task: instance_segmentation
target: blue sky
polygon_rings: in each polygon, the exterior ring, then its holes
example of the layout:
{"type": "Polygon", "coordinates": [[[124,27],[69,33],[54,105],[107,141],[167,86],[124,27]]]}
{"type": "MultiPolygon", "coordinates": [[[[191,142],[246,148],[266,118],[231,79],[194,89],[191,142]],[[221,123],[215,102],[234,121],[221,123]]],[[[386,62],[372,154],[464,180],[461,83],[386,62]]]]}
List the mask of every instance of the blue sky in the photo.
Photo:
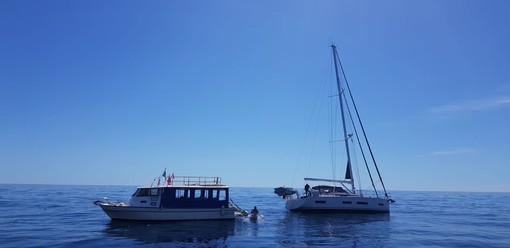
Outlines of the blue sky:
{"type": "Polygon", "coordinates": [[[308,163],[307,128],[320,85],[331,62],[330,43],[336,43],[387,188],[398,190],[510,191],[509,123],[510,119],[510,35],[508,31],[510,3],[506,1],[254,1],[28,1],[0,1],[0,183],[96,184],[137,185],[149,183],[165,169],[178,175],[199,175],[222,176],[224,181],[232,186],[271,187],[285,185],[301,186],[303,176],[330,176],[327,151],[319,151],[328,140],[317,140],[316,161],[308,163]]]}

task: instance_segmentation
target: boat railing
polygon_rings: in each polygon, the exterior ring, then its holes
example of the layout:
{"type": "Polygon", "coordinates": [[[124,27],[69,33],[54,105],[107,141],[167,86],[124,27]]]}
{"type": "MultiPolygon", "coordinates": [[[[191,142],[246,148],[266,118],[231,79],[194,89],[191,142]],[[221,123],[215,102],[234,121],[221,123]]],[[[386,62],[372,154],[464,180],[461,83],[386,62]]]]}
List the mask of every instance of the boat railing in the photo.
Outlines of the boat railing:
{"type": "Polygon", "coordinates": [[[175,176],[173,179],[173,183],[174,185],[195,186],[218,186],[222,185],[221,181],[221,177],[213,177],[193,176],[175,176]]]}

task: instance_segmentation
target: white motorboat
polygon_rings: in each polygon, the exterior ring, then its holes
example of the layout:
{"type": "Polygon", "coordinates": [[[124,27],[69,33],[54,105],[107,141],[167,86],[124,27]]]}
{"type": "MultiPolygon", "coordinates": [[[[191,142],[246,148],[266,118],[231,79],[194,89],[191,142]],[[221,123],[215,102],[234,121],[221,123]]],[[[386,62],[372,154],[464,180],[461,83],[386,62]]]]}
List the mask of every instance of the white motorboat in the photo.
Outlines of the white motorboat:
{"type": "Polygon", "coordinates": [[[155,186],[139,187],[128,202],[124,203],[97,200],[93,203],[98,206],[113,220],[139,220],[160,221],[183,220],[202,220],[225,219],[234,219],[243,213],[234,203],[229,200],[229,187],[221,183],[221,177],[205,177],[175,176],[173,175],[169,177],[164,177],[165,184],[159,185],[160,178],[158,178],[158,185],[155,186]]]}
{"type": "MultiPolygon", "coordinates": [[[[339,140],[334,139],[330,140],[331,147],[331,151],[335,152],[338,151],[335,146],[336,142],[343,143],[345,147],[346,167],[346,171],[344,180],[313,178],[304,178],[305,182],[305,190],[301,195],[299,191],[289,187],[281,187],[275,188],[275,193],[286,200],[286,208],[291,211],[310,212],[349,212],[372,213],[390,213],[390,203],[395,202],[388,194],[385,187],[362,123],[341,63],[338,57],[336,46],[332,44],[332,48],[336,81],[336,87],[337,93],[333,97],[338,96],[341,121],[343,127],[341,131],[343,137],[339,140]],[[366,191],[356,189],[352,170],[351,157],[354,147],[358,148],[361,154],[373,188],[372,195],[368,195],[366,191]],[[370,167],[374,168],[379,180],[376,182],[371,171],[370,167]],[[382,192],[378,191],[376,184],[382,186],[382,192]],[[348,133],[347,126],[351,128],[352,133],[348,133]],[[310,187],[308,183],[317,185],[310,187]],[[339,75],[339,69],[341,72],[341,78],[339,75]],[[355,114],[355,119],[351,114],[355,114]],[[369,153],[370,159],[367,158],[369,153]]],[[[334,126],[330,130],[335,130],[334,126]]],[[[330,133],[337,133],[333,131],[330,133]]]]}

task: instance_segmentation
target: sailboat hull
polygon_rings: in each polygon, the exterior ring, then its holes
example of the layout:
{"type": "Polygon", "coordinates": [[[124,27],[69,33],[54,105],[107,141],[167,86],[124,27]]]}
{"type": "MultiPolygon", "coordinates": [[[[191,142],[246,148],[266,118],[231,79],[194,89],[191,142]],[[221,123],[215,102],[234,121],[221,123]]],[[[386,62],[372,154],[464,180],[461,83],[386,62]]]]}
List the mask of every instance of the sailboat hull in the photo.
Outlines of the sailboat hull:
{"type": "Polygon", "coordinates": [[[388,213],[390,210],[390,203],[387,199],[374,197],[355,196],[351,195],[343,196],[326,196],[321,195],[317,196],[309,196],[287,200],[286,204],[286,208],[291,211],[300,212],[346,212],[369,213],[388,213]]]}

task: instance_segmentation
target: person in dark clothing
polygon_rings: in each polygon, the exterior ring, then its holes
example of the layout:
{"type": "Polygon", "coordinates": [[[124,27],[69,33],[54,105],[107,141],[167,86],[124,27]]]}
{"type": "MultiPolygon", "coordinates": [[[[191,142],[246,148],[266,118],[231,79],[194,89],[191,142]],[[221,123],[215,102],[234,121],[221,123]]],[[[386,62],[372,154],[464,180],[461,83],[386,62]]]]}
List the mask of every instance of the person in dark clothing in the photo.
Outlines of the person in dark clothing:
{"type": "Polygon", "coordinates": [[[307,183],[304,188],[305,190],[306,195],[308,196],[310,193],[310,187],[307,183]]]}

